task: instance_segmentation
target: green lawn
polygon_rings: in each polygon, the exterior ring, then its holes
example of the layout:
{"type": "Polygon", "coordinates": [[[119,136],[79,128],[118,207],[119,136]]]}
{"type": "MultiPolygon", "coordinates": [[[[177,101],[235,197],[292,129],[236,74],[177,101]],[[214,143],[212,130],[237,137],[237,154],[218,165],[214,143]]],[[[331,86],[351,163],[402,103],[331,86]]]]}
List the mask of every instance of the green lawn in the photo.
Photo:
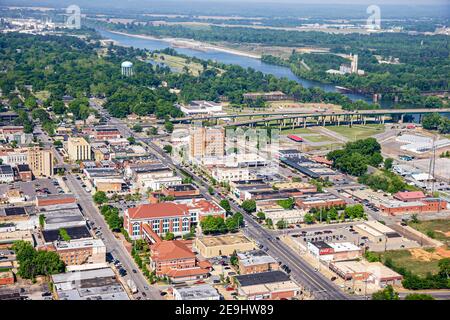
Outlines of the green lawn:
{"type": "Polygon", "coordinates": [[[309,136],[306,136],[303,138],[311,142],[330,142],[334,141],[334,140],[326,136],[320,135],[313,135],[309,136]]]}
{"type": "Polygon", "coordinates": [[[356,140],[365,139],[377,134],[382,133],[385,131],[384,125],[376,124],[369,124],[365,126],[359,125],[353,125],[352,127],[344,126],[330,126],[326,128],[331,130],[351,140],[356,140]]]}
{"type": "Polygon", "coordinates": [[[41,100],[43,101],[47,100],[50,96],[50,92],[48,91],[39,91],[35,93],[34,94],[36,98],[41,100]]]}
{"type": "Polygon", "coordinates": [[[164,54],[160,54],[154,60],[159,63],[163,63],[167,65],[175,71],[178,72],[183,72],[185,66],[186,67],[188,68],[190,73],[196,76],[200,74],[203,70],[203,68],[201,64],[193,62],[188,63],[187,60],[181,57],[178,57],[164,54]]]}
{"type": "Polygon", "coordinates": [[[444,234],[450,231],[450,220],[446,220],[440,219],[441,220],[420,221],[420,223],[409,223],[409,226],[425,234],[431,231],[434,235],[434,239],[438,240],[444,243],[448,246],[450,245],[450,237],[448,237],[444,234]]]}
{"type": "Polygon", "coordinates": [[[285,129],[281,131],[281,134],[285,135],[294,134],[314,134],[314,133],[311,129],[307,128],[298,128],[292,129],[293,128],[289,129],[285,129]]]}
{"type": "Polygon", "coordinates": [[[383,261],[387,258],[391,258],[394,264],[399,267],[403,267],[411,272],[420,276],[425,276],[429,273],[436,274],[439,270],[438,264],[439,260],[424,261],[415,259],[408,250],[400,250],[396,251],[388,251],[381,254],[383,261]]]}

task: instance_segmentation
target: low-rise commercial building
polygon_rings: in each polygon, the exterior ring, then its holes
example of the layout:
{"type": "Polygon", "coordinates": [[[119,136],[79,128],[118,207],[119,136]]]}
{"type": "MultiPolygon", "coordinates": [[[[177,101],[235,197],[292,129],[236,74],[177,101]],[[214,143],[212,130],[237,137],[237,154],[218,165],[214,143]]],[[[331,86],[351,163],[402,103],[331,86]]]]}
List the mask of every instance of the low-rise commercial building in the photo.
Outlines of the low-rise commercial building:
{"type": "Polygon", "coordinates": [[[216,236],[205,236],[197,237],[194,243],[194,247],[203,257],[208,258],[220,256],[224,255],[229,256],[235,252],[244,252],[253,250],[256,247],[254,242],[250,240],[245,236],[241,233],[235,233],[237,234],[232,234],[216,236]]]}
{"type": "Polygon", "coordinates": [[[308,242],[307,245],[308,251],[313,255],[321,260],[326,261],[336,261],[357,259],[362,256],[362,250],[357,246],[353,244],[348,242],[338,243],[327,243],[323,241],[318,241],[316,242],[308,242]]]}
{"type": "Polygon", "coordinates": [[[277,270],[279,269],[279,265],[277,261],[272,257],[267,254],[261,250],[253,250],[255,251],[250,251],[242,253],[237,253],[239,270],[240,274],[244,275],[245,274],[256,273],[277,270]]]}
{"type": "Polygon", "coordinates": [[[250,300],[266,300],[287,299],[292,298],[300,294],[301,289],[295,282],[290,279],[288,275],[280,271],[267,271],[269,272],[256,273],[236,276],[232,278],[232,281],[237,288],[238,294],[242,298],[250,300]]]}
{"type": "Polygon", "coordinates": [[[54,241],[54,248],[66,266],[79,265],[85,264],[96,265],[100,264],[105,263],[106,259],[106,247],[102,240],[98,239],[91,239],[87,240],[59,241],[54,241]]]}
{"type": "Polygon", "coordinates": [[[345,280],[355,280],[366,281],[374,284],[380,287],[384,287],[388,285],[400,285],[403,278],[400,274],[388,268],[379,262],[370,263],[366,261],[341,261],[330,263],[329,268],[345,280]]]}
{"type": "Polygon", "coordinates": [[[9,165],[0,165],[0,183],[9,183],[14,182],[14,173],[12,167],[9,165]]]}
{"type": "Polygon", "coordinates": [[[319,209],[324,208],[329,208],[339,206],[345,206],[346,204],[345,200],[331,194],[327,193],[317,193],[309,195],[303,195],[296,198],[296,203],[299,208],[306,210],[313,208],[319,209]]]}
{"type": "Polygon", "coordinates": [[[83,270],[52,275],[52,282],[54,286],[56,296],[60,300],[130,300],[126,292],[116,277],[115,274],[111,268],[99,268],[101,269],[83,270]]]}
{"type": "Polygon", "coordinates": [[[198,285],[187,287],[175,287],[173,290],[173,295],[175,300],[220,300],[221,296],[213,286],[206,284],[198,285]]]}

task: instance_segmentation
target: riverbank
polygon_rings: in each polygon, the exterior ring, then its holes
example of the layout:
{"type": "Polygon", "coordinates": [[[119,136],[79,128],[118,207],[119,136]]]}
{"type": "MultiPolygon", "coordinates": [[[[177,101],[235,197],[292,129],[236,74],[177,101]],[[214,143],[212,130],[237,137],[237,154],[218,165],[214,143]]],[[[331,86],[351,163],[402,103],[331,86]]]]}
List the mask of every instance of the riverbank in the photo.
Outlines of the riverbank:
{"type": "Polygon", "coordinates": [[[200,51],[206,51],[210,50],[227,53],[250,58],[257,59],[261,59],[263,56],[256,54],[238,50],[221,46],[214,45],[207,43],[188,39],[178,38],[158,38],[153,36],[138,34],[132,34],[116,31],[107,30],[110,32],[115,34],[137,38],[141,39],[150,40],[154,40],[166,42],[170,44],[175,47],[185,48],[200,51]]]}

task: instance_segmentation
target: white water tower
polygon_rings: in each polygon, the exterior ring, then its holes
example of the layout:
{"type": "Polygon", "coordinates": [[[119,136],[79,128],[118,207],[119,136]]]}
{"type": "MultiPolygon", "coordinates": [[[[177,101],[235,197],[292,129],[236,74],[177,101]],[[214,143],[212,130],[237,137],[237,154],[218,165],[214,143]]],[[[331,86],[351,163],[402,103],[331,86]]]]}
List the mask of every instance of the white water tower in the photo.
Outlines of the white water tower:
{"type": "Polygon", "coordinates": [[[121,65],[121,71],[122,75],[128,77],[133,75],[133,66],[132,62],[128,61],[124,61],[121,65]]]}

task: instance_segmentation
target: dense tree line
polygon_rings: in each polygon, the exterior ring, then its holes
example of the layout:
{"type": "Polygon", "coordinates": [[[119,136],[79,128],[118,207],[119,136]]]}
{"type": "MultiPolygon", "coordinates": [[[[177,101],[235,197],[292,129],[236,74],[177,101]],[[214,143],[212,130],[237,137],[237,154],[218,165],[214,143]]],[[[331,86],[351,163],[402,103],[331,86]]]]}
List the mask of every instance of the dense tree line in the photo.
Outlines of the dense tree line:
{"type": "MultiPolygon", "coordinates": [[[[405,33],[383,33],[364,35],[355,33],[343,34],[331,34],[323,32],[304,32],[268,29],[258,29],[242,27],[225,27],[213,26],[202,28],[194,28],[178,25],[139,25],[131,24],[107,24],[108,28],[138,34],[148,34],[161,37],[175,37],[193,39],[201,41],[258,44],[270,46],[305,47],[318,47],[329,48],[332,53],[358,54],[360,58],[360,69],[364,69],[368,73],[368,77],[358,77],[353,75],[339,79],[340,83],[350,87],[363,88],[372,92],[378,92],[383,89],[417,89],[421,91],[449,89],[448,76],[450,72],[449,43],[444,35],[412,35],[405,33]],[[379,64],[374,55],[379,55],[385,59],[396,57],[401,59],[401,64],[379,64]]],[[[338,68],[342,61],[337,57],[324,62],[325,57],[294,54],[291,58],[292,65],[297,66],[299,55],[303,60],[321,59],[319,71],[315,68],[307,76],[323,81],[324,78],[334,82],[338,80],[325,73],[327,67],[333,64],[333,68],[338,68]]]]}
{"type": "Polygon", "coordinates": [[[446,134],[450,133],[450,120],[448,117],[442,116],[437,113],[433,113],[433,114],[424,115],[422,123],[423,128],[430,130],[438,130],[439,133],[446,134]]]}
{"type": "Polygon", "coordinates": [[[333,162],[333,167],[343,172],[356,176],[361,176],[366,173],[368,164],[377,168],[383,161],[383,157],[381,155],[381,147],[375,138],[367,138],[369,139],[359,140],[347,143],[343,149],[333,151],[327,154],[327,158],[333,162]]]}
{"type": "Polygon", "coordinates": [[[29,279],[35,279],[36,276],[43,275],[49,275],[64,272],[65,268],[64,263],[60,259],[57,253],[52,251],[37,251],[30,242],[20,240],[20,241],[15,242],[12,248],[15,251],[17,259],[19,263],[18,273],[22,278],[29,279]]]}

